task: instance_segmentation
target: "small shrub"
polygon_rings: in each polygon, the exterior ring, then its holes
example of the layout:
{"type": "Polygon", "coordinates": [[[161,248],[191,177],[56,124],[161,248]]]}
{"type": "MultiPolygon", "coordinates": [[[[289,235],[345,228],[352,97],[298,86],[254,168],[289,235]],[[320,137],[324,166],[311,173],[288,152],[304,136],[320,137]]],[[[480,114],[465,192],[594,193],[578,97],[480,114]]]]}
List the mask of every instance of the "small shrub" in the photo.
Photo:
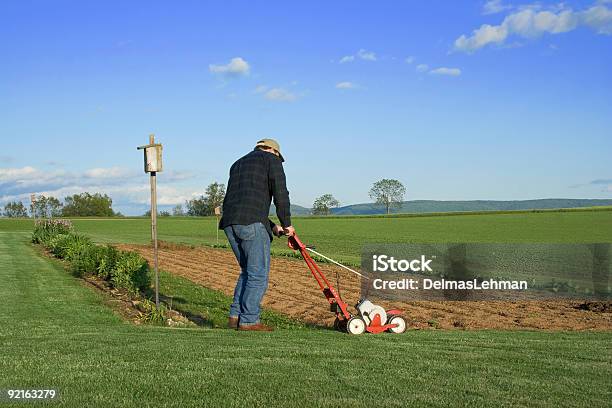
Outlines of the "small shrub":
{"type": "Polygon", "coordinates": [[[150,282],[149,267],[147,261],[139,254],[135,252],[127,252],[123,251],[120,254],[111,273],[111,283],[117,287],[126,289],[133,292],[143,291],[150,286],[150,282]]]}
{"type": "Polygon", "coordinates": [[[70,268],[73,274],[80,277],[86,274],[94,274],[96,273],[99,260],[99,253],[101,248],[91,242],[84,245],[79,245],[72,255],[73,257],[70,263],[70,268]]]}
{"type": "Polygon", "coordinates": [[[105,280],[109,281],[115,287],[126,289],[133,293],[146,290],[150,285],[149,267],[147,261],[136,252],[122,252],[111,246],[99,246],[93,243],[90,238],[75,233],[69,220],[44,220],[37,222],[32,237],[33,242],[43,244],[55,257],[66,260],[73,274],[80,277],[86,274],[94,274],[105,280]]]}
{"type": "Polygon", "coordinates": [[[109,245],[101,247],[98,247],[98,259],[95,274],[102,279],[107,280],[111,278],[112,271],[115,269],[117,260],[119,257],[119,251],[115,248],[109,245]]]}
{"type": "Polygon", "coordinates": [[[68,234],[72,232],[73,228],[72,221],[60,219],[46,219],[42,220],[37,220],[35,224],[35,228],[32,235],[32,242],[47,245],[47,242],[58,234],[68,234]]]}
{"type": "Polygon", "coordinates": [[[66,257],[66,253],[69,247],[71,240],[73,239],[72,234],[65,234],[64,233],[55,235],[47,240],[45,245],[49,250],[52,254],[58,258],[63,259],[66,257]]]}
{"type": "Polygon", "coordinates": [[[78,258],[83,256],[86,252],[88,246],[94,245],[90,238],[81,235],[75,234],[70,234],[70,239],[66,243],[66,248],[64,254],[64,258],[69,261],[73,261],[78,258]]]}
{"type": "Polygon", "coordinates": [[[144,323],[152,324],[157,325],[162,325],[165,323],[167,310],[165,306],[161,304],[158,308],[155,303],[145,298],[140,307],[142,312],[139,312],[139,319],[144,323]]]}

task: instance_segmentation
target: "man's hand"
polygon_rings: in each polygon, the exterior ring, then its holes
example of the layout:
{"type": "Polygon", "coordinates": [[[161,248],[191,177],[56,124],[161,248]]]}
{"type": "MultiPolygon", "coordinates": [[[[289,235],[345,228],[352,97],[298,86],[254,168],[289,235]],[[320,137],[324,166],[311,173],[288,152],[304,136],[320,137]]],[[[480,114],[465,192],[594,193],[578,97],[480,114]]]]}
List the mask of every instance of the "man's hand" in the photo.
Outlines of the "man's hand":
{"type": "Polygon", "coordinates": [[[293,226],[289,226],[284,228],[284,234],[290,237],[294,236],[295,234],[295,230],[293,226]]]}
{"type": "Polygon", "coordinates": [[[273,229],[273,233],[276,237],[280,237],[284,235],[285,233],[284,229],[279,225],[274,225],[273,229]]]}

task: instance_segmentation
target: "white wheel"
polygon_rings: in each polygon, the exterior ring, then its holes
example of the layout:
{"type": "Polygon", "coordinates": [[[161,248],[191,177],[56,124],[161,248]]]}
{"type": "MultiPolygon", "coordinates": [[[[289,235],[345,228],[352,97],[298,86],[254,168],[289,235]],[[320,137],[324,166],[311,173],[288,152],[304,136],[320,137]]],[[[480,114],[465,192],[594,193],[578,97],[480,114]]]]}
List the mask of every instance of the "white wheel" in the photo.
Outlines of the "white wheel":
{"type": "Polygon", "coordinates": [[[388,324],[395,324],[398,326],[391,328],[388,329],[389,332],[398,334],[402,333],[406,331],[407,325],[405,319],[400,316],[394,316],[389,319],[388,324]]]}
{"type": "Polygon", "coordinates": [[[366,324],[364,320],[360,317],[353,317],[348,320],[347,325],[347,332],[350,334],[357,335],[362,334],[365,332],[366,328],[366,324]]]}

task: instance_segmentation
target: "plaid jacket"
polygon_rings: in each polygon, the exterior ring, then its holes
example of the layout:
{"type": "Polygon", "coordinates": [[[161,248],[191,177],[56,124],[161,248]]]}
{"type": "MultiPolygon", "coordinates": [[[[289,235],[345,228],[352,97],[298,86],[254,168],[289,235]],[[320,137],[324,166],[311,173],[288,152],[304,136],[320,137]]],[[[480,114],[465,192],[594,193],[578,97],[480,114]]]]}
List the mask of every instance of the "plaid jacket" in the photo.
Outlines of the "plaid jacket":
{"type": "Polygon", "coordinates": [[[268,219],[271,201],[273,197],[276,209],[276,213],[282,226],[286,227],[291,225],[290,202],[284,170],[280,158],[271,153],[258,150],[254,150],[236,161],[231,167],[227,189],[223,204],[223,212],[219,226],[220,230],[231,225],[246,225],[258,222],[263,223],[271,237],[274,223],[268,219]]]}

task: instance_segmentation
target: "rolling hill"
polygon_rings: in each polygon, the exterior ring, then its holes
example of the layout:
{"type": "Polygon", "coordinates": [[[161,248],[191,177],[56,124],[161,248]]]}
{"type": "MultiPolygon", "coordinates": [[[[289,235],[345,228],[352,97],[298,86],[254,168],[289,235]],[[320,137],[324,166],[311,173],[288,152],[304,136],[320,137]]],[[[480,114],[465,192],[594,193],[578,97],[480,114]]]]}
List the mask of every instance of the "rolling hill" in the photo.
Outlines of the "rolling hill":
{"type": "MultiPolygon", "coordinates": [[[[467,211],[493,211],[516,210],[548,209],[563,208],[573,208],[603,206],[612,206],[612,199],[538,199],[536,200],[506,201],[480,200],[464,201],[448,201],[422,200],[404,201],[401,207],[393,209],[392,213],[417,213],[440,212],[467,211]]],[[[385,210],[383,206],[372,203],[363,203],[340,207],[332,210],[332,215],[355,215],[384,214],[385,210]]]]}

